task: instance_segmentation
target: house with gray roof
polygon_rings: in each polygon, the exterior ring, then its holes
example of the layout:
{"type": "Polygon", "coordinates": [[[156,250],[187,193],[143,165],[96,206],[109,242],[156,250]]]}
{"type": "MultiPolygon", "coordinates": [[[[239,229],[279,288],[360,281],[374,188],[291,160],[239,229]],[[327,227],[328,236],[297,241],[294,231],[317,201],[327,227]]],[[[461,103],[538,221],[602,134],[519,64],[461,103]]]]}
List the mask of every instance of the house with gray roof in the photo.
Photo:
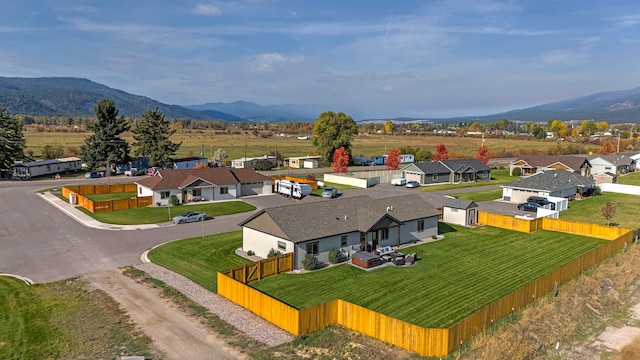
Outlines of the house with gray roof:
{"type": "Polygon", "coordinates": [[[475,202],[468,200],[460,199],[456,197],[448,197],[443,204],[443,222],[455,224],[463,226],[467,226],[478,223],[478,206],[475,202]]]}
{"type": "Polygon", "coordinates": [[[404,178],[408,181],[416,181],[422,185],[427,185],[451,183],[470,182],[478,180],[486,181],[490,180],[490,173],[491,169],[486,165],[477,159],[465,159],[461,160],[444,160],[436,162],[419,162],[408,165],[401,169],[404,178]]]}
{"type": "Polygon", "coordinates": [[[357,250],[373,250],[388,246],[398,246],[416,240],[426,239],[438,235],[438,219],[439,211],[417,194],[398,197],[377,199],[366,196],[343,198],[262,209],[239,224],[243,232],[243,251],[252,251],[258,256],[266,258],[271,249],[286,253],[294,252],[294,268],[302,268],[302,262],[308,253],[315,254],[320,262],[327,262],[330,248],[337,248],[347,257],[357,250]]]}
{"type": "Polygon", "coordinates": [[[502,199],[509,202],[520,203],[526,202],[529,196],[554,197],[566,198],[570,200],[587,195],[594,186],[595,182],[589,177],[585,177],[566,170],[554,170],[550,171],[538,172],[530,176],[524,177],[513,183],[502,185],[503,191],[502,199]]]}
{"type": "Polygon", "coordinates": [[[624,174],[635,171],[637,166],[636,161],[636,155],[639,153],[631,152],[632,153],[614,153],[606,155],[593,155],[588,158],[592,165],[592,174],[595,175],[602,174],[607,172],[617,175],[624,174]]]}
{"type": "Polygon", "coordinates": [[[268,194],[272,193],[271,178],[258,173],[253,169],[234,169],[223,167],[213,168],[187,169],[181,170],[159,170],[153,176],[136,181],[138,196],[152,196],[154,205],[167,205],[172,194],[176,195],[181,203],[185,203],[197,201],[209,201],[234,199],[242,196],[268,194]]]}
{"type": "Polygon", "coordinates": [[[513,170],[519,168],[522,176],[528,176],[538,172],[549,170],[567,170],[586,177],[590,176],[592,166],[586,155],[564,155],[560,156],[548,155],[542,155],[526,154],[520,156],[510,164],[510,175],[513,176],[513,170]]]}

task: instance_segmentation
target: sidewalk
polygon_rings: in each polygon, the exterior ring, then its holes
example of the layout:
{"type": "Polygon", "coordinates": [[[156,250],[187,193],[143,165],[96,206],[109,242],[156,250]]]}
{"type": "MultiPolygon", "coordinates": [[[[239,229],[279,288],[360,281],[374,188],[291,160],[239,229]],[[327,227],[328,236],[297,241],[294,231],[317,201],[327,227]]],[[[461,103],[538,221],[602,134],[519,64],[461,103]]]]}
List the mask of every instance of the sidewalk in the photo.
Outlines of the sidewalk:
{"type": "Polygon", "coordinates": [[[161,226],[157,224],[122,225],[118,225],[102,223],[92,218],[76,208],[76,206],[62,200],[49,192],[38,193],[42,198],[65,213],[78,222],[87,227],[105,230],[137,230],[157,228],[161,226]]]}

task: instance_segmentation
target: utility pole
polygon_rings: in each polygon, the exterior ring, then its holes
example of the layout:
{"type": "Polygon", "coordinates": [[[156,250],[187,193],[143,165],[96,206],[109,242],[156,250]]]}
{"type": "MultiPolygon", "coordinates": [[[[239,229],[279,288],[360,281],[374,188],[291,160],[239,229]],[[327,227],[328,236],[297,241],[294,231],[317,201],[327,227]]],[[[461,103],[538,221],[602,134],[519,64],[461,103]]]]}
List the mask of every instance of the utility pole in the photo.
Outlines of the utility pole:
{"type": "Polygon", "coordinates": [[[618,128],[617,133],[618,131],[617,146],[617,151],[619,154],[620,150],[620,131],[618,128]]]}

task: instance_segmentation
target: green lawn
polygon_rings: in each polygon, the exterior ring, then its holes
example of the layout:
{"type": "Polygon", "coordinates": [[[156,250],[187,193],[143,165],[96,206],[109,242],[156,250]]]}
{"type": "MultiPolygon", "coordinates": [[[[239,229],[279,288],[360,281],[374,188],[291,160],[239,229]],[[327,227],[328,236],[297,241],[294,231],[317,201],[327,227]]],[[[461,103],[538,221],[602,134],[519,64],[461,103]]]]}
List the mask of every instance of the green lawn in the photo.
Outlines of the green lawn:
{"type": "Polygon", "coordinates": [[[446,233],[444,240],[416,246],[404,252],[417,252],[420,260],[415,265],[407,267],[389,266],[371,271],[365,271],[346,264],[304,274],[283,274],[250,284],[254,287],[297,308],[304,308],[338,298],[423,327],[449,327],[472,314],[488,304],[604,243],[605,241],[561,233],[542,231],[526,234],[486,226],[474,230],[456,227],[455,231],[446,233]]]}
{"type": "Polygon", "coordinates": [[[132,198],[137,196],[137,192],[125,192],[121,193],[98,194],[86,194],[82,196],[84,196],[95,202],[124,199],[132,198]]]}
{"type": "Polygon", "coordinates": [[[640,228],[640,221],[637,214],[640,213],[640,196],[606,192],[599,195],[590,197],[583,200],[576,200],[569,203],[569,209],[564,211],[560,212],[560,218],[566,220],[580,221],[599,224],[606,225],[606,220],[601,214],[601,209],[609,201],[616,203],[617,210],[615,216],[611,219],[611,223],[625,228],[634,229],[640,228]]]}
{"type": "Polygon", "coordinates": [[[179,273],[189,278],[212,292],[217,292],[217,272],[241,265],[250,261],[235,254],[236,249],[242,247],[242,231],[233,231],[209,236],[186,239],[168,243],[154,249],[148,254],[149,259],[155,263],[179,273]]]}
{"type": "Polygon", "coordinates": [[[88,291],[80,280],[74,279],[48,284],[28,286],[23,282],[15,279],[0,276],[0,303],[2,307],[0,314],[0,359],[38,360],[43,359],[103,359],[112,358],[117,354],[151,355],[148,348],[149,339],[137,337],[125,314],[120,311],[116,302],[100,293],[88,291]]]}
{"type": "Polygon", "coordinates": [[[450,196],[456,196],[462,199],[468,200],[476,202],[490,201],[495,200],[501,198],[503,193],[502,188],[497,189],[484,191],[461,193],[450,194],[450,196]]]}
{"type": "Polygon", "coordinates": [[[622,176],[618,176],[617,181],[617,183],[622,184],[638,186],[640,186],[640,172],[635,172],[622,176]]]}
{"type": "Polygon", "coordinates": [[[122,225],[150,224],[170,221],[169,210],[171,217],[179,215],[188,211],[196,211],[205,212],[208,217],[213,217],[237,213],[253,211],[256,207],[242,201],[226,201],[222,202],[217,202],[193,205],[182,205],[170,208],[164,207],[146,207],[109,212],[97,213],[91,213],[83,208],[79,207],[77,208],[97,220],[104,223],[122,225]]]}

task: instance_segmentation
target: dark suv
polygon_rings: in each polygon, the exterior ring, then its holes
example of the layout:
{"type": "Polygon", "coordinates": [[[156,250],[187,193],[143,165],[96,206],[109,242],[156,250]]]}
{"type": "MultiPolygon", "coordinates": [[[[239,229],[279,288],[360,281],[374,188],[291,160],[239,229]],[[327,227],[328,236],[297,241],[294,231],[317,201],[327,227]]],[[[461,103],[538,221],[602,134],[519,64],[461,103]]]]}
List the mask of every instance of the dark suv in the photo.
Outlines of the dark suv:
{"type": "Polygon", "coordinates": [[[545,205],[549,204],[549,202],[547,198],[538,196],[530,196],[527,200],[527,202],[531,203],[535,203],[541,206],[545,206],[545,205]]]}

